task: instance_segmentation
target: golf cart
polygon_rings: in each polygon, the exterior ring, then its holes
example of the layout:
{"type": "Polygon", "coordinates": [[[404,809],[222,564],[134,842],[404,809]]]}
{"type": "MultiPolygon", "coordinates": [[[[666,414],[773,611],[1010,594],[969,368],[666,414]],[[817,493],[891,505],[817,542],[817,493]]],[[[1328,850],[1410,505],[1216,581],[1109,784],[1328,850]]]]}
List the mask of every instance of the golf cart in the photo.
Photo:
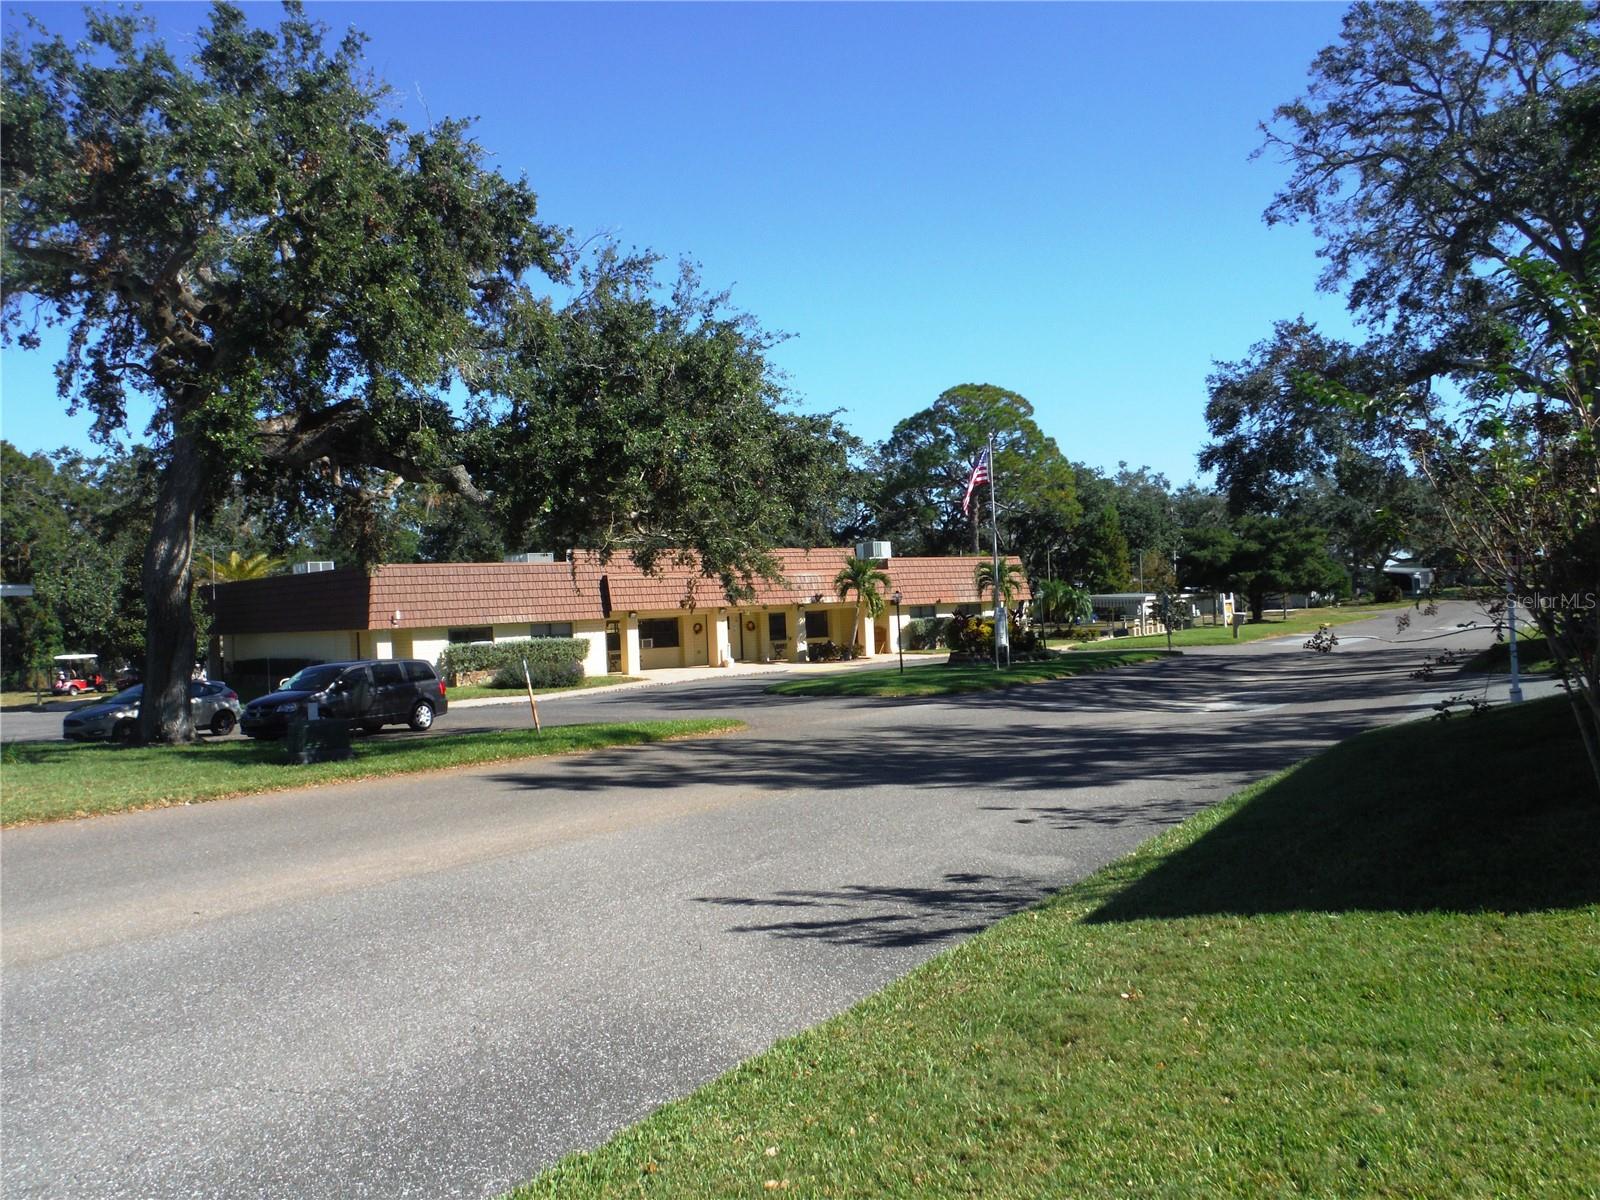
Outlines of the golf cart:
{"type": "Polygon", "coordinates": [[[97,654],[62,654],[54,657],[55,672],[51,690],[54,695],[76,695],[92,690],[104,693],[107,686],[105,678],[99,669],[97,654]]]}

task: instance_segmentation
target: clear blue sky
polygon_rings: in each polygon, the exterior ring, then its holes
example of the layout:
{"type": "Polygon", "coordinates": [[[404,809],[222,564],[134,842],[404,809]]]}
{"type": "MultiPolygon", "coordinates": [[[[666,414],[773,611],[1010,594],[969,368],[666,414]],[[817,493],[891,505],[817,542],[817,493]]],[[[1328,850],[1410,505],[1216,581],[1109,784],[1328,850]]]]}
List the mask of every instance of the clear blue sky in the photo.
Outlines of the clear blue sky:
{"type": "MultiPolygon", "coordinates": [[[[844,410],[845,424],[871,442],[955,383],[988,381],[1022,393],[1069,457],[1111,470],[1122,459],[1189,480],[1204,433],[1205,378],[1215,359],[1237,359],[1279,319],[1304,312],[1334,333],[1349,329],[1339,300],[1313,291],[1318,266],[1309,229],[1265,227],[1259,216],[1286,170],[1269,156],[1250,162],[1259,120],[1303,90],[1311,57],[1338,34],[1341,4],[455,4],[311,4],[335,32],[353,24],[370,34],[369,63],[396,88],[396,114],[416,125],[447,116],[477,116],[477,135],[501,170],[528,176],[548,221],[701,262],[707,284],[732,287],[735,304],[794,337],[774,354],[804,408],[844,410]]],[[[68,419],[54,395],[50,355],[4,350],[0,434],[27,451],[89,445],[85,418],[68,419]]],[[[176,50],[192,47],[203,5],[145,5],[176,50]]],[[[64,33],[82,27],[76,6],[6,4],[8,33],[28,10],[64,33]]],[[[254,21],[274,22],[276,5],[246,4],[254,21]]]]}

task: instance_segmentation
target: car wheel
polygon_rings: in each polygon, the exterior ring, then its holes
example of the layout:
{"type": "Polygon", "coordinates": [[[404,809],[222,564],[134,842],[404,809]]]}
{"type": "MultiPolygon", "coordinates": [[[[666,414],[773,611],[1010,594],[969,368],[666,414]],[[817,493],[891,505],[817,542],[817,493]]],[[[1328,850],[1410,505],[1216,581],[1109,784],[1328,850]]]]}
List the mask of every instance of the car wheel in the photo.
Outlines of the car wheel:
{"type": "Polygon", "coordinates": [[[210,727],[212,733],[217,736],[226,736],[232,732],[236,723],[236,718],[232,710],[224,709],[219,711],[214,715],[210,727]]]}
{"type": "Polygon", "coordinates": [[[119,745],[131,745],[137,740],[138,732],[137,724],[132,721],[123,721],[116,724],[110,732],[110,741],[119,745]]]}
{"type": "Polygon", "coordinates": [[[417,731],[425,731],[431,727],[434,719],[434,708],[425,701],[418,701],[412,708],[408,721],[410,728],[417,731]]]}

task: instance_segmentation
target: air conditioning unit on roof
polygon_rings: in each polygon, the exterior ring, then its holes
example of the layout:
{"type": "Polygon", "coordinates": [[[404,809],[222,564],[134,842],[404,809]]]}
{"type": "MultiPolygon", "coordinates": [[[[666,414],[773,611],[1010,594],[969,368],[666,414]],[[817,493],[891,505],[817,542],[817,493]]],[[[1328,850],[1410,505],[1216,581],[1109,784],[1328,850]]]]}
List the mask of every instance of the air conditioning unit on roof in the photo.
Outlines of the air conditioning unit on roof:
{"type": "Polygon", "coordinates": [[[505,556],[503,561],[507,563],[551,563],[555,561],[554,552],[529,552],[505,556]]]}
{"type": "Polygon", "coordinates": [[[334,561],[328,560],[318,560],[295,563],[292,568],[292,572],[296,575],[333,571],[336,565],[334,561]]]}
{"type": "Polygon", "coordinates": [[[892,557],[890,541],[868,540],[857,543],[854,549],[855,558],[889,561],[892,557]]]}

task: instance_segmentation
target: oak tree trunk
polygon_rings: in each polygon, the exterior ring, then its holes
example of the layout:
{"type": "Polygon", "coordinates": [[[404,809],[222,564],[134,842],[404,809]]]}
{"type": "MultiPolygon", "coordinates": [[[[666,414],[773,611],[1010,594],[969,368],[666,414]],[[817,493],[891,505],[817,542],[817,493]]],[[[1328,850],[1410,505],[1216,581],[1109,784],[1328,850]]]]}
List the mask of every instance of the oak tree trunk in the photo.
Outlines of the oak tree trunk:
{"type": "Polygon", "coordinates": [[[193,742],[195,735],[188,703],[188,686],[195,661],[196,633],[191,601],[192,583],[191,567],[197,514],[204,488],[203,463],[192,437],[179,433],[172,442],[170,459],[162,473],[154,519],[142,566],[142,586],[147,614],[147,638],[143,696],[140,713],[140,737],[143,742],[193,742]]]}

